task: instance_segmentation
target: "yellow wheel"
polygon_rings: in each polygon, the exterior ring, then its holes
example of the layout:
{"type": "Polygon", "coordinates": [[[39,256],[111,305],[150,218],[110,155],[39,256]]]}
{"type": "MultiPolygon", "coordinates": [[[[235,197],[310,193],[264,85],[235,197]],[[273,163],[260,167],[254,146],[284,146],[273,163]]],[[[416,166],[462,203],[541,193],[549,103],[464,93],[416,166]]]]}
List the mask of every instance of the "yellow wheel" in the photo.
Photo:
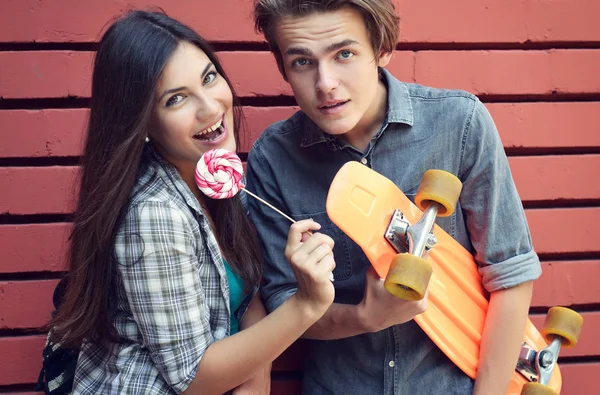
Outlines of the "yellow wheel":
{"type": "Polygon", "coordinates": [[[524,385],[522,389],[521,395],[558,395],[558,393],[551,388],[541,384],[533,382],[529,382],[524,385]]]}
{"type": "Polygon", "coordinates": [[[438,216],[443,217],[449,216],[453,214],[457,202],[462,188],[462,183],[457,177],[450,173],[442,170],[429,170],[424,173],[422,180],[415,198],[416,205],[424,212],[431,202],[435,202],[439,204],[438,216]]]}
{"type": "Polygon", "coordinates": [[[420,300],[424,297],[432,272],[432,267],[427,261],[420,257],[407,253],[399,254],[393,259],[388,273],[384,282],[384,286],[388,292],[395,296],[405,300],[413,301],[420,300]]]}
{"type": "Polygon", "coordinates": [[[549,310],[545,320],[543,330],[542,328],[541,333],[549,343],[552,341],[554,337],[560,337],[562,342],[562,346],[567,347],[574,347],[577,343],[583,322],[583,317],[576,312],[570,309],[562,307],[552,307],[549,310]]]}

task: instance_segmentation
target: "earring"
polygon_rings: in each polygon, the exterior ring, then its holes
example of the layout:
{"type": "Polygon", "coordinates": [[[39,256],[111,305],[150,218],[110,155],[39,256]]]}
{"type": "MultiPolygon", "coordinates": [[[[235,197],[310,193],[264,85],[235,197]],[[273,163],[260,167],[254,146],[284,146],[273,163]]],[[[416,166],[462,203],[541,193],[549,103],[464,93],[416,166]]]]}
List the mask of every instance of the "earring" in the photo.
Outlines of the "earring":
{"type": "Polygon", "coordinates": [[[145,139],[146,144],[147,143],[151,141],[150,140],[147,136],[145,139]]]}

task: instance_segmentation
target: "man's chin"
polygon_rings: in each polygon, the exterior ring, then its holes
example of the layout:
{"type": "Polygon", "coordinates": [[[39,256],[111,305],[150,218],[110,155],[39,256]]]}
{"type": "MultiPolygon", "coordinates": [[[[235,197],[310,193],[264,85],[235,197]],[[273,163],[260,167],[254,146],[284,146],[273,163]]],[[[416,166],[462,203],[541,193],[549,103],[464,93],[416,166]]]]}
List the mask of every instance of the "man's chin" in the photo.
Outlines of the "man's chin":
{"type": "Polygon", "coordinates": [[[349,132],[353,128],[344,123],[344,124],[333,122],[329,122],[327,123],[320,123],[316,124],[327,134],[337,136],[341,136],[349,132]]]}

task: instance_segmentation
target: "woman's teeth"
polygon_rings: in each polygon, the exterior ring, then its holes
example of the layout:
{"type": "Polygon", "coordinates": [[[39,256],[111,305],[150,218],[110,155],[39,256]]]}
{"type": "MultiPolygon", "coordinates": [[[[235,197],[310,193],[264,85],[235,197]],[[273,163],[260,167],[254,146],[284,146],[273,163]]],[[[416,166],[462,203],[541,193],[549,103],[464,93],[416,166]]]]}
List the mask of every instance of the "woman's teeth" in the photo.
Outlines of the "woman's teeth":
{"type": "Polygon", "coordinates": [[[222,123],[222,119],[217,122],[217,123],[193,136],[196,139],[211,140],[221,135],[224,131],[222,123]]]}

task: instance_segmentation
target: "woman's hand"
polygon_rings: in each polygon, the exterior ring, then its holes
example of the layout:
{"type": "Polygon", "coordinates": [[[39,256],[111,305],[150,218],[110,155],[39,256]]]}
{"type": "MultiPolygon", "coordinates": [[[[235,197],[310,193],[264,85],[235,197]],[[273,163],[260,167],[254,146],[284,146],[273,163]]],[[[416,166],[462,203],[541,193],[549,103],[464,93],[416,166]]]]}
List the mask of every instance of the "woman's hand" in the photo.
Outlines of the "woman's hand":
{"type": "Polygon", "coordinates": [[[320,225],[312,220],[308,219],[297,222],[291,225],[285,250],[285,255],[291,266],[298,283],[298,288],[296,296],[300,302],[309,309],[309,313],[314,314],[318,320],[334,301],[334,288],[330,279],[331,273],[335,267],[335,263],[332,250],[335,242],[327,235],[320,233],[310,234],[310,231],[316,231],[320,229],[320,225]]]}

